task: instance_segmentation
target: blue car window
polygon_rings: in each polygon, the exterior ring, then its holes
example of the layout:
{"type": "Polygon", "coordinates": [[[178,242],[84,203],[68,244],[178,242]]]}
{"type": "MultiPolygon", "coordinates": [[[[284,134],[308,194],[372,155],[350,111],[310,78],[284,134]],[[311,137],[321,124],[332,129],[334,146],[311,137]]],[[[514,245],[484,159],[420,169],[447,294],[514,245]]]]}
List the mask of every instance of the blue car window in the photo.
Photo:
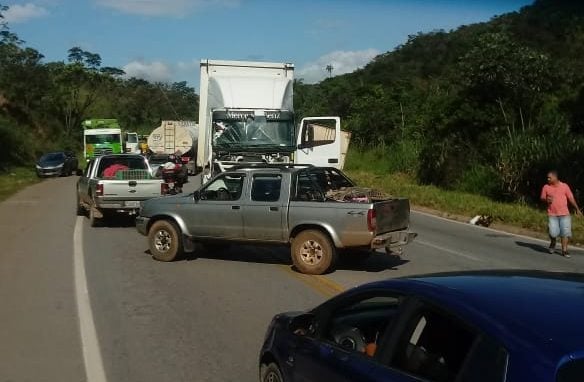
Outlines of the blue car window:
{"type": "Polygon", "coordinates": [[[483,335],[475,344],[461,374],[460,382],[504,382],[506,376],[508,361],[508,354],[504,347],[488,336],[483,335]]]}
{"type": "Polygon", "coordinates": [[[367,298],[357,302],[354,302],[347,306],[340,307],[333,312],[327,325],[325,324],[324,339],[345,350],[358,352],[373,357],[376,353],[377,347],[384,335],[390,323],[397,313],[401,298],[393,296],[376,296],[367,298]]]}
{"type": "Polygon", "coordinates": [[[557,382],[581,382],[583,378],[584,374],[584,359],[578,359],[569,362],[563,365],[559,370],[557,376],[557,382]]]}
{"type": "Polygon", "coordinates": [[[394,368],[415,376],[423,378],[433,382],[442,382],[453,381],[457,379],[477,337],[475,333],[471,332],[466,326],[457,320],[447,316],[430,310],[426,310],[414,316],[414,320],[410,324],[408,328],[401,336],[390,366],[394,368]]]}

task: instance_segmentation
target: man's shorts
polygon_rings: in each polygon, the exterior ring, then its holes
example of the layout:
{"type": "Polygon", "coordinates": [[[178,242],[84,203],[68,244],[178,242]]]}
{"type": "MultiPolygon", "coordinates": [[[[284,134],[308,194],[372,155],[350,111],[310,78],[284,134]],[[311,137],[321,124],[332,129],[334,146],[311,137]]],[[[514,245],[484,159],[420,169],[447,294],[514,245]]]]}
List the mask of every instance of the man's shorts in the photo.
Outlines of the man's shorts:
{"type": "Polygon", "coordinates": [[[571,215],[566,215],[564,216],[549,216],[548,229],[549,227],[549,234],[551,238],[564,237],[568,237],[568,238],[572,237],[571,224],[571,215]]]}

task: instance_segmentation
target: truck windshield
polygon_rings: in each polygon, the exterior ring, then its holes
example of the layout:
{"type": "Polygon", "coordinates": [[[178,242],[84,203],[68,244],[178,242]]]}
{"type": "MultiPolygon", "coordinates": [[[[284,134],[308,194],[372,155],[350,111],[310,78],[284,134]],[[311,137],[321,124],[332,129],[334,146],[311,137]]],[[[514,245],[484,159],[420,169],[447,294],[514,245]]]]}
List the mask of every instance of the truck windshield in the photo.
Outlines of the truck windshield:
{"type": "Polygon", "coordinates": [[[268,113],[264,116],[256,116],[252,113],[238,112],[215,112],[213,115],[213,146],[218,149],[229,150],[243,150],[241,151],[280,149],[292,149],[295,145],[294,125],[291,113],[284,112],[268,113]]]}
{"type": "Polygon", "coordinates": [[[86,144],[97,144],[112,143],[116,143],[120,142],[120,135],[118,134],[102,134],[98,135],[85,135],[85,138],[86,144]]]}

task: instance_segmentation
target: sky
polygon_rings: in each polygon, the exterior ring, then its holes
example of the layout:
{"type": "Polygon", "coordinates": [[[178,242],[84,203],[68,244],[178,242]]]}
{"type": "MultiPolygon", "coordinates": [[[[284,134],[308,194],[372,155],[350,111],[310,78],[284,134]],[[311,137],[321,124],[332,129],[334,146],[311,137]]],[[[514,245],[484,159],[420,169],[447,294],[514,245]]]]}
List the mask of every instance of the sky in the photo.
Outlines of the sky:
{"type": "Polygon", "coordinates": [[[76,46],[101,55],[104,66],[112,66],[124,69],[127,75],[162,82],[186,81],[197,88],[199,81],[199,63],[201,59],[215,59],[290,62],[296,65],[295,76],[309,83],[318,82],[328,75],[325,69],[330,63],[333,67],[333,75],[347,73],[365,65],[378,54],[390,51],[407,40],[408,35],[440,29],[450,30],[462,25],[489,20],[496,15],[518,10],[533,0],[252,0],[0,0],[0,4],[11,7],[4,15],[9,27],[30,46],[44,54],[48,62],[66,60],[68,48],[76,46]]]}

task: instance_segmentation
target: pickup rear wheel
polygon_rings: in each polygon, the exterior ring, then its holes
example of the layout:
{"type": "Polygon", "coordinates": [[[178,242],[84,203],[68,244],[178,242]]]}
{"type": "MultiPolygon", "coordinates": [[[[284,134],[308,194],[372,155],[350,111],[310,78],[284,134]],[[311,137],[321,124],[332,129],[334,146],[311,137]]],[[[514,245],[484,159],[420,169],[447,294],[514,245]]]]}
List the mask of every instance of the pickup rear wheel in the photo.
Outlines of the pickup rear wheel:
{"type": "Polygon", "coordinates": [[[169,221],[165,220],[161,220],[154,223],[150,228],[148,238],[150,251],[153,257],[159,261],[170,262],[179,258],[184,253],[180,232],[176,225],[169,221]]]}
{"type": "Polygon", "coordinates": [[[337,258],[336,249],[327,234],[317,230],[307,230],[299,233],[293,240],[291,248],[291,255],[295,268],[302,273],[319,275],[327,272],[333,269],[336,263],[337,258]]]}

